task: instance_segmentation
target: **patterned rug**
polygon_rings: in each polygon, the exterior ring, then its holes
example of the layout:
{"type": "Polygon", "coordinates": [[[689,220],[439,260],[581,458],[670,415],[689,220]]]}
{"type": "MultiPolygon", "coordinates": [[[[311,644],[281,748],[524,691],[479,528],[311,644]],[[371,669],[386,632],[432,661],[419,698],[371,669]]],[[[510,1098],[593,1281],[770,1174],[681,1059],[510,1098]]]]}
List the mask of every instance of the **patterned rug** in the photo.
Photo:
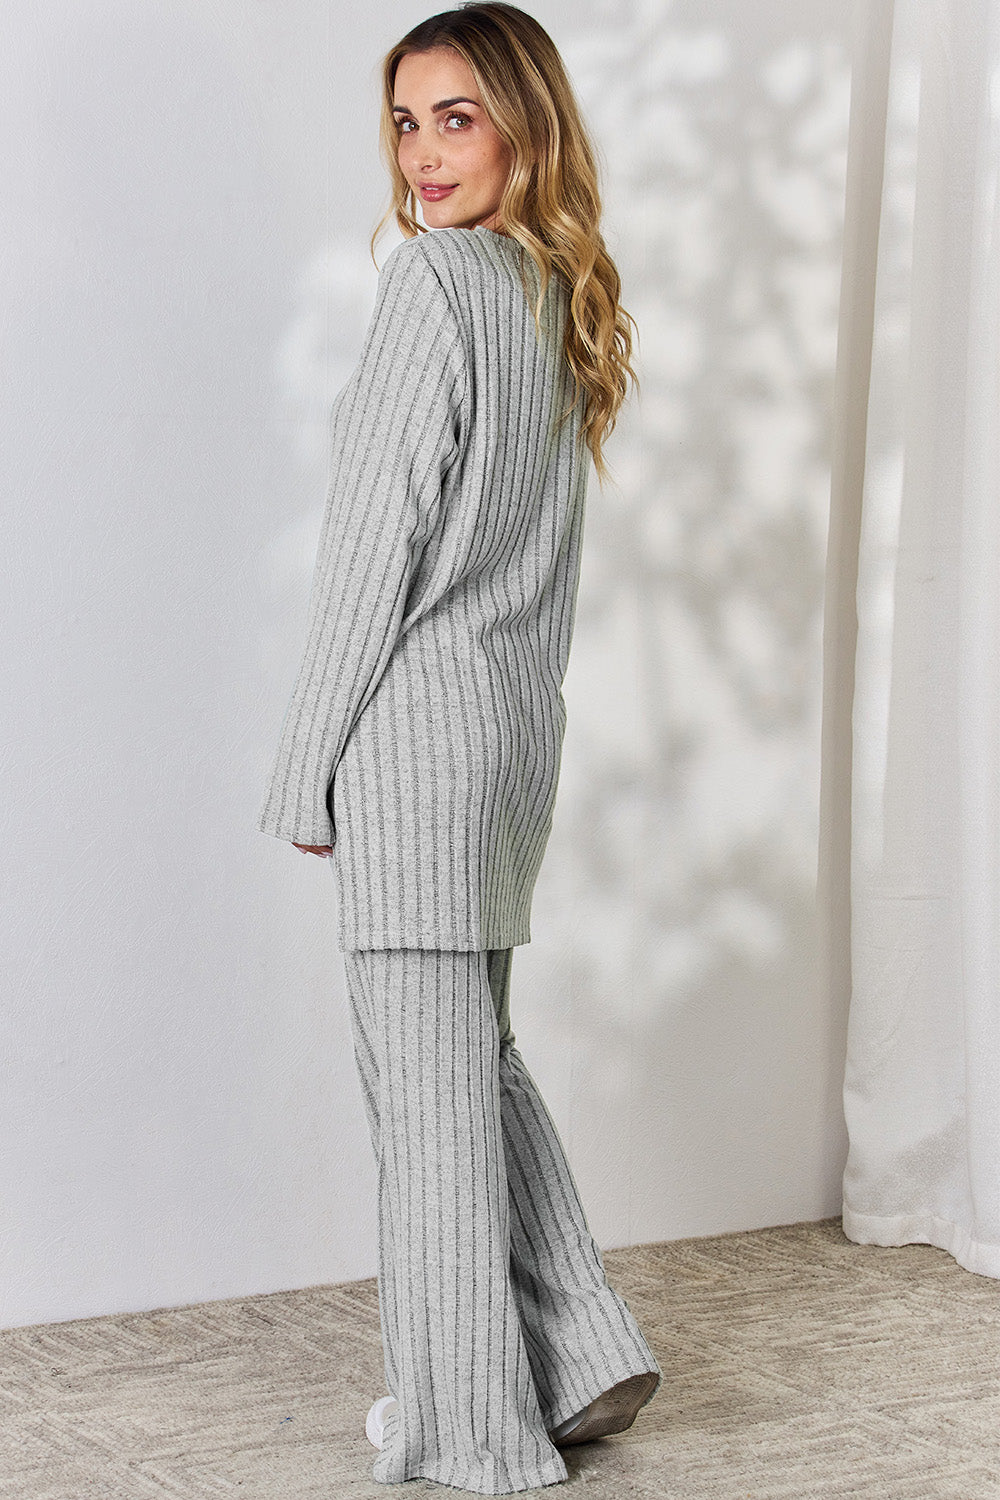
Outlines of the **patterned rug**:
{"type": "MultiPolygon", "coordinates": [[[[566,1483],[523,1494],[585,1492],[595,1500],[814,1500],[862,1496],[891,1500],[1000,1500],[1000,1282],[964,1271],[943,1251],[919,1244],[893,1249],[854,1245],[843,1236],[838,1219],[748,1232],[605,1251],[607,1275],[635,1314],[665,1373],[660,1390],[626,1434],[562,1450],[570,1475],[566,1483]]],[[[363,1417],[384,1386],[376,1282],[368,1280],[176,1308],[32,1326],[0,1333],[0,1500],[194,1500],[238,1495],[241,1500],[378,1500],[402,1488],[409,1498],[470,1493],[416,1478],[402,1487],[374,1484],[363,1417]]]]}

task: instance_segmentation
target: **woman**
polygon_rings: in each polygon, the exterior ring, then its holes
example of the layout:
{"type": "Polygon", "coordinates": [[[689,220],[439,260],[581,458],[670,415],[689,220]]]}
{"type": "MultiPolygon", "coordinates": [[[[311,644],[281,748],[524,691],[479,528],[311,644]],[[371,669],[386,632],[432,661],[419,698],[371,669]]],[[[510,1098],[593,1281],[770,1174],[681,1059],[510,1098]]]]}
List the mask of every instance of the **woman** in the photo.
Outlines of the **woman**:
{"type": "Polygon", "coordinates": [[[360,362],[333,406],[332,474],[312,588],[307,643],[258,827],[307,853],[334,858],[355,1056],[378,1170],[379,1294],[387,1394],[367,1414],[376,1481],[391,1483],[419,1476],[482,1494],[508,1494],[567,1478],[561,1446],[625,1429],[659,1386],[661,1371],[624,1300],[609,1286],[554,1124],[515,1045],[508,1004],[512,947],[530,942],[530,899],[550,829],[566,714],[562,692],[575,611],[588,459],[604,474],[601,445],[626,394],[631,340],[616,270],[603,246],[594,157],[555,45],[536,21],[511,5],[486,3],[444,12],[417,26],[385,56],[382,134],[393,182],[393,214],[406,239],[386,258],[360,362]]]}

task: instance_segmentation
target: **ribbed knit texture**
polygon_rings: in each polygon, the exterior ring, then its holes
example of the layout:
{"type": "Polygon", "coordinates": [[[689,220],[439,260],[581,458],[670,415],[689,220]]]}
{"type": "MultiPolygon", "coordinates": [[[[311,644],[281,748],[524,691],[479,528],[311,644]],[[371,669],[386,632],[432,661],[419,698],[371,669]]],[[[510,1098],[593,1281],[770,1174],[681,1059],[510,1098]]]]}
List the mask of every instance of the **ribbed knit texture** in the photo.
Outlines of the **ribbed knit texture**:
{"type": "Polygon", "coordinates": [[[568,1468],[547,1433],[621,1380],[660,1367],[625,1300],[608,1283],[557,1128],[515,1042],[510,1015],[511,949],[492,952],[352,951],[345,955],[352,1032],[378,1177],[378,1284],[386,1385],[399,1404],[388,1420],[372,1477],[392,1484],[420,1476],[481,1494],[502,1495],[566,1479],[568,1468]]]}
{"type": "MultiPolygon", "coordinates": [[[[557,417],[573,398],[572,379],[561,350],[569,293],[554,278],[547,295],[540,339],[519,274],[520,246],[492,230],[448,228],[403,241],[386,259],[360,361],[333,405],[331,478],[312,585],[305,648],[258,823],[259,830],[299,844],[333,844],[339,891],[338,937],[341,948],[501,948],[529,942],[531,897],[551,827],[565,722],[562,690],[575,615],[589,454],[579,440],[580,406],[557,434],[557,417]]],[[[537,292],[538,272],[525,254],[529,286],[537,292]]]]}

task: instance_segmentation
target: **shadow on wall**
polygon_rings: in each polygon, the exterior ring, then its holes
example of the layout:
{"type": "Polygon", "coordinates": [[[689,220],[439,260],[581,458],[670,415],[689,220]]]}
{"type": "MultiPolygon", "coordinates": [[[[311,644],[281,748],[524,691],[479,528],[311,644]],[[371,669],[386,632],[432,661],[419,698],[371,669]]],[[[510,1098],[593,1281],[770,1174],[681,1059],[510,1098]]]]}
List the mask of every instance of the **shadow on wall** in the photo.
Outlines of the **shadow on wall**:
{"type": "MultiPolygon", "coordinates": [[[[594,1134],[581,1159],[599,1158],[606,1125],[627,1094],[634,1103],[629,1139],[659,1153],[633,1234],[643,1239],[685,1204],[678,1235],[826,1213],[843,1161],[840,1109],[844,1018],[823,1013],[816,966],[814,905],[818,819],[822,598],[829,492],[829,456],[849,98],[849,59],[843,19],[827,7],[762,6],[738,33],[735,9],[716,4],[611,6],[562,47],[603,158],[607,241],[623,276],[623,300],[639,324],[641,398],[628,404],[608,450],[618,487],[590,486],[586,559],[566,693],[569,716],[559,804],[540,891],[539,936],[553,920],[573,960],[566,1016],[576,1052],[573,1124],[594,1134]]],[[[610,1146],[603,1169],[606,1191],[624,1158],[610,1146]]]]}

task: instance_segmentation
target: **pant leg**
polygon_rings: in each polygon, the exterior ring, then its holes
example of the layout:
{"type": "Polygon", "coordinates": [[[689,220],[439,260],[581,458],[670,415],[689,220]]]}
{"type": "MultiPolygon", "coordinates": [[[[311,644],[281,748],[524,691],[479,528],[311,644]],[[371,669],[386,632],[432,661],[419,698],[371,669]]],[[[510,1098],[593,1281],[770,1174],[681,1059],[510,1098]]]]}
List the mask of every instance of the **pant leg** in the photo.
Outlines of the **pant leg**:
{"type": "Polygon", "coordinates": [[[500,1115],[498,1028],[484,951],[390,949],[344,951],[355,1049],[378,1173],[379,1295],[387,1385],[397,1401],[372,1471],[376,1482],[394,1483],[418,1476],[484,1494],[505,1494],[555,1483],[569,1476],[564,1460],[549,1438],[540,1409],[510,1276],[510,1214],[500,1115]]]}
{"type": "Polygon", "coordinates": [[[500,1104],[504,1150],[510,1197],[511,1278],[546,1429],[552,1429],[624,1377],[647,1371],[662,1372],[625,1301],[609,1286],[599,1248],[591,1235],[576,1185],[557,1128],[516,1045],[510,1021],[510,979],[512,948],[489,952],[489,978],[498,1021],[500,1104]]]}

